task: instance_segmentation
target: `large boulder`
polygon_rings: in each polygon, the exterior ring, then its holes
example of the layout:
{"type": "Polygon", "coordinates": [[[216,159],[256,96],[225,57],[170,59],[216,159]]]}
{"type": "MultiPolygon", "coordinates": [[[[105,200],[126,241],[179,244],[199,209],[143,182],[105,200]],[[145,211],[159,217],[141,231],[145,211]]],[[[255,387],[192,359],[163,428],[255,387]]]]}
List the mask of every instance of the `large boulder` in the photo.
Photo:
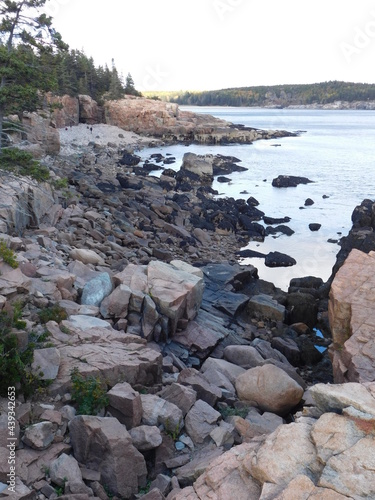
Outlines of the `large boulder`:
{"type": "Polygon", "coordinates": [[[301,401],[303,394],[303,389],[297,382],[287,375],[285,371],[271,364],[265,364],[265,365],[249,369],[243,374],[238,376],[236,380],[236,388],[239,398],[245,401],[254,402],[264,411],[270,411],[281,415],[286,414],[301,401]]]}
{"type": "Polygon", "coordinates": [[[150,295],[157,306],[160,313],[166,316],[169,319],[172,336],[175,332],[179,320],[183,318],[190,320],[194,319],[197,314],[201,304],[204,286],[204,282],[202,278],[187,272],[176,269],[175,267],[165,263],[157,261],[152,261],[147,268],[148,287],[150,295]]]}
{"type": "Polygon", "coordinates": [[[32,143],[40,146],[41,150],[44,154],[58,154],[60,151],[60,139],[58,130],[54,126],[54,125],[49,118],[45,118],[41,113],[31,112],[33,113],[24,112],[22,118],[22,124],[27,133],[27,140],[32,143]]]}
{"type": "Polygon", "coordinates": [[[374,308],[375,296],[373,291],[375,287],[375,252],[366,253],[353,249],[336,275],[331,286],[328,312],[332,335],[333,344],[330,350],[333,366],[334,379],[336,383],[371,381],[375,381],[375,340],[373,334],[373,325],[375,321],[375,312],[374,308]]]}
{"type": "Polygon", "coordinates": [[[212,155],[198,155],[189,152],[184,154],[182,166],[176,176],[177,181],[181,184],[185,182],[189,183],[190,187],[194,185],[200,186],[206,184],[210,185],[213,180],[213,159],[212,155]]]}
{"type": "Polygon", "coordinates": [[[125,427],[116,418],[105,418],[90,416],[78,416],[71,421],[69,425],[71,442],[76,460],[90,469],[100,472],[103,483],[107,485],[108,489],[116,495],[129,498],[138,493],[139,488],[145,486],[147,473],[146,463],[142,454],[133,446],[131,437],[125,427]]]}
{"type": "Polygon", "coordinates": [[[84,123],[93,124],[102,122],[103,114],[103,110],[98,106],[97,102],[93,100],[90,96],[86,95],[78,95],[79,107],[79,122],[84,123]]]}
{"type": "Polygon", "coordinates": [[[79,103],[77,97],[72,97],[68,95],[61,96],[53,96],[52,93],[47,93],[46,96],[47,102],[51,105],[55,105],[52,114],[52,119],[55,124],[57,128],[67,127],[69,126],[78,125],[79,121],[79,103]]]}

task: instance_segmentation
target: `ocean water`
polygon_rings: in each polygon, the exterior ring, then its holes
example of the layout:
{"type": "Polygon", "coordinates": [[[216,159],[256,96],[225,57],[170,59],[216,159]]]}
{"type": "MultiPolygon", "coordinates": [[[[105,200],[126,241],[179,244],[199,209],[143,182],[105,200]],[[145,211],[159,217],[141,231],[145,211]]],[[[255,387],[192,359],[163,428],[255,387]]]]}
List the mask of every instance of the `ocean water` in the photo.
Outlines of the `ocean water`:
{"type": "Polygon", "coordinates": [[[331,274],[339,247],[337,243],[327,242],[346,235],[351,227],[351,215],[354,208],[365,198],[375,199],[375,111],[339,110],[306,110],[216,107],[182,107],[195,112],[208,113],[234,123],[264,129],[282,129],[290,131],[301,131],[299,136],[266,141],[257,141],[250,145],[206,146],[200,145],[178,145],[143,150],[140,155],[144,158],[155,152],[174,154],[177,161],[169,167],[179,170],[183,156],[187,151],[199,154],[209,153],[235,156],[241,160],[239,164],[249,169],[244,172],[227,175],[231,180],[228,185],[214,181],[213,188],[219,191],[219,197],[247,198],[253,195],[259,202],[258,208],[271,217],[290,217],[289,227],[296,232],[291,236],[280,234],[266,237],[264,243],[250,242],[246,248],[265,253],[277,251],[293,256],[298,264],[287,268],[267,268],[261,258],[244,259],[239,261],[257,267],[260,278],[273,282],[277,287],[287,290],[291,278],[311,275],[327,280],[331,274]],[[277,175],[291,175],[308,177],[313,183],[292,188],[273,188],[271,182],[277,175]],[[321,223],[321,229],[316,232],[309,231],[309,223],[321,223]],[[304,201],[310,197],[315,203],[311,206],[304,207],[304,201]]]}

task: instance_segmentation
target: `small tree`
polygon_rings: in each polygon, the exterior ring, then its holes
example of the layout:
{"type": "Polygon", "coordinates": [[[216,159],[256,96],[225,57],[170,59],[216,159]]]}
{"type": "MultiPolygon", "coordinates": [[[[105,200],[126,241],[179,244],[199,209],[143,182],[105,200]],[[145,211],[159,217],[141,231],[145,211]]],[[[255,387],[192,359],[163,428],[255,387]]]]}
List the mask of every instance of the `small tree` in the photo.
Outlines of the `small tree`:
{"type": "Polygon", "coordinates": [[[126,78],[125,85],[125,94],[139,96],[141,96],[141,93],[136,90],[135,88],[133,79],[130,73],[128,73],[126,78]]]}
{"type": "Polygon", "coordinates": [[[47,0],[24,0],[20,1],[6,0],[0,0],[0,154],[5,132],[3,128],[4,118],[7,114],[14,113],[20,114],[24,111],[34,111],[40,103],[40,91],[51,90],[52,83],[49,77],[51,72],[43,71],[42,63],[52,59],[48,57],[56,50],[67,50],[67,45],[63,43],[60,35],[52,27],[52,19],[40,11],[45,4],[47,0]]]}

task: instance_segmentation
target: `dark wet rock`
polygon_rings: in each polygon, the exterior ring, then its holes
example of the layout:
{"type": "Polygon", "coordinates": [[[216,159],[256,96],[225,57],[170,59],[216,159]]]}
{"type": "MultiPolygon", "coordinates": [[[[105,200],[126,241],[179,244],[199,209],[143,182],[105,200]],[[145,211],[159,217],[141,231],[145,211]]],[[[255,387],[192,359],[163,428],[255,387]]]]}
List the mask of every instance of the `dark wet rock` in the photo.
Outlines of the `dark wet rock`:
{"type": "Polygon", "coordinates": [[[131,189],[138,190],[142,189],[143,185],[142,181],[133,177],[124,175],[119,173],[118,173],[116,177],[119,182],[121,187],[124,189],[131,189]]]}
{"type": "Polygon", "coordinates": [[[272,184],[273,187],[283,188],[288,187],[295,187],[300,184],[306,184],[314,182],[305,177],[294,176],[284,175],[279,175],[277,178],[273,179],[272,184]]]}
{"type": "Polygon", "coordinates": [[[227,183],[231,182],[231,179],[223,176],[219,176],[218,178],[217,176],[217,181],[221,183],[227,183]]]}
{"type": "Polygon", "coordinates": [[[295,340],[287,337],[276,337],[272,339],[271,344],[272,348],[276,349],[282,353],[292,365],[296,367],[300,366],[301,362],[301,354],[298,345],[295,340]]]}
{"type": "Polygon", "coordinates": [[[289,227],[285,225],[279,225],[275,227],[269,226],[267,226],[265,230],[265,234],[266,236],[273,235],[279,233],[286,234],[284,235],[290,236],[294,234],[295,232],[289,227]]]}
{"type": "Polygon", "coordinates": [[[157,170],[163,170],[163,167],[160,166],[155,164],[156,163],[150,163],[146,161],[143,166],[143,169],[147,172],[149,172],[157,170]]]}
{"type": "Polygon", "coordinates": [[[246,201],[246,203],[250,206],[257,206],[259,205],[259,201],[255,199],[255,198],[251,196],[252,197],[249,197],[246,201]]]}
{"type": "Polygon", "coordinates": [[[318,302],[316,298],[310,293],[305,293],[295,292],[293,293],[289,293],[287,297],[287,307],[289,322],[290,324],[302,322],[312,328],[316,325],[317,321],[318,309],[318,302]]]}
{"type": "Polygon", "coordinates": [[[241,161],[241,160],[235,157],[230,156],[216,155],[213,160],[213,175],[216,176],[226,175],[230,174],[234,172],[241,172],[249,170],[244,167],[235,164],[241,161]]]}
{"type": "Polygon", "coordinates": [[[265,265],[268,267],[287,267],[292,266],[296,264],[296,260],[293,258],[285,254],[275,251],[277,252],[271,252],[265,256],[265,265]]]}
{"type": "Polygon", "coordinates": [[[373,200],[365,199],[354,210],[351,217],[353,224],[352,228],[347,236],[341,238],[340,243],[339,242],[341,248],[337,255],[336,263],[333,268],[333,273],[330,279],[331,281],[332,279],[347,257],[352,249],[357,249],[365,253],[368,253],[375,250],[375,203],[373,200]]]}
{"type": "Polygon", "coordinates": [[[266,256],[267,255],[253,250],[247,249],[243,249],[245,250],[241,250],[237,253],[238,257],[243,258],[265,258],[266,256]]]}
{"type": "Polygon", "coordinates": [[[141,160],[142,159],[138,156],[133,154],[126,151],[125,151],[122,156],[118,163],[121,165],[128,166],[133,166],[138,165],[141,160]]]}
{"type": "Polygon", "coordinates": [[[317,231],[321,228],[321,224],[317,223],[310,223],[309,225],[309,229],[314,232],[315,231],[317,231]]]}
{"type": "Polygon", "coordinates": [[[311,206],[315,203],[314,202],[311,198],[307,198],[304,203],[305,206],[311,206]]]}
{"type": "Polygon", "coordinates": [[[282,224],[290,222],[291,218],[286,216],[287,217],[279,218],[274,218],[266,216],[264,216],[263,219],[265,223],[269,225],[282,224]]]}
{"type": "Polygon", "coordinates": [[[259,239],[263,241],[265,234],[265,230],[264,226],[258,223],[252,221],[252,220],[249,216],[241,214],[239,217],[239,224],[241,228],[249,232],[249,235],[253,238],[259,239]]]}

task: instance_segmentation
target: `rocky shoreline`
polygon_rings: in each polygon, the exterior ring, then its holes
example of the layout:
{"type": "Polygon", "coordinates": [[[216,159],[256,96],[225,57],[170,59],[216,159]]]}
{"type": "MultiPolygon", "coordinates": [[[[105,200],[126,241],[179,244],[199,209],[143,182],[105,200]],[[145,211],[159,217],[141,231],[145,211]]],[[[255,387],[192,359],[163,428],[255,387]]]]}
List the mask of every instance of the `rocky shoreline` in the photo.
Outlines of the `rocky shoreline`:
{"type": "MultiPolygon", "coordinates": [[[[365,332],[346,328],[360,316],[361,307],[356,303],[356,314],[343,293],[349,269],[356,265],[345,259],[373,223],[373,203],[368,201],[354,211],[357,234],[343,246],[342,267],[328,284],[313,276],[292,280],[287,293],[258,278],[256,267],[237,264],[237,251],[250,238],[264,238],[263,213],[256,208],[256,200],[213,200],[211,178],[237,166],[234,158],[187,155],[178,173],[168,168],[171,158],[149,158],[164,169],[159,179],[138,166],[136,149],[149,139],[111,127],[113,141],[109,141],[101,124],[62,127],[60,140],[62,154],[43,158],[53,175],[50,185],[3,175],[1,182],[0,237],[13,252],[18,265],[15,269],[3,259],[0,265],[0,292],[2,312],[11,315],[17,302],[21,302],[24,328],[13,331],[21,347],[26,348],[31,334],[48,339],[34,353],[31,373],[45,381],[45,391],[27,399],[19,393],[15,406],[15,443],[17,463],[14,489],[5,488],[0,495],[13,500],[45,500],[59,497],[64,500],[151,499],[304,498],[308,495],[323,498],[368,498],[375,494],[375,478],[370,464],[374,449],[373,422],[375,418],[374,380],[367,375],[355,378],[362,363],[355,361],[366,354],[349,346],[352,332],[359,343],[365,332]],[[87,381],[98,381],[106,396],[92,416],[84,413],[74,392],[74,369],[87,381]],[[41,322],[42,313],[58,306],[58,312],[41,322]],[[354,460],[357,468],[348,474],[354,460]]],[[[0,481],[6,485],[9,474],[7,440],[9,407],[6,399],[1,397],[0,481]]],[[[350,296],[356,297],[365,280],[351,280],[350,296]]],[[[369,237],[366,251],[372,250],[369,237]]],[[[270,225],[281,223],[268,219],[270,225]]]]}

